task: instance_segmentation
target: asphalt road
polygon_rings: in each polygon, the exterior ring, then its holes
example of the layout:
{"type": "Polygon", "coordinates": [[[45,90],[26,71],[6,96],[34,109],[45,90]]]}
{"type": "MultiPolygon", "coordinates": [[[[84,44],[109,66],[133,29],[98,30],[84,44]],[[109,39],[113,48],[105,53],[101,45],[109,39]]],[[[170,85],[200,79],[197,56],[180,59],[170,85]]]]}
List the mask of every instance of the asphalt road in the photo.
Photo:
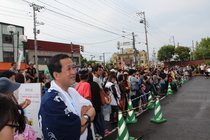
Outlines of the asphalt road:
{"type": "MultiPolygon", "coordinates": [[[[172,95],[169,95],[160,101],[162,112],[163,118],[167,119],[167,122],[165,122],[158,124],[150,121],[150,119],[154,117],[154,110],[147,110],[137,117],[138,118],[138,122],[134,124],[126,124],[127,128],[129,132],[129,135],[136,138],[141,137],[140,139],[145,140],[149,139],[150,140],[209,140],[210,138],[210,90],[209,92],[210,86],[210,78],[205,80],[204,76],[195,76],[181,87],[180,86],[179,90],[172,95]]],[[[105,138],[105,140],[113,140],[117,138],[117,129],[105,138]]],[[[110,130],[116,128],[117,125],[112,125],[106,122],[106,127],[110,130]]]]}

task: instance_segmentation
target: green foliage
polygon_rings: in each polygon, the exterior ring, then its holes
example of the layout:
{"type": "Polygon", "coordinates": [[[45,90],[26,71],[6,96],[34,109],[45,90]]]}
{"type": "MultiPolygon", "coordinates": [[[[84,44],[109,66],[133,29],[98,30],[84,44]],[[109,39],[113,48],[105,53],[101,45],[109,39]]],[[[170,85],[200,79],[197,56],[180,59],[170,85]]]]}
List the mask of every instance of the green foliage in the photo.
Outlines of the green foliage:
{"type": "Polygon", "coordinates": [[[174,54],[174,50],[175,50],[173,45],[164,45],[166,46],[162,46],[158,52],[157,59],[161,61],[167,61],[168,59],[168,61],[172,58],[174,54]]]}
{"type": "Polygon", "coordinates": [[[209,59],[210,57],[210,38],[208,37],[206,38],[202,38],[200,42],[196,42],[195,58],[196,60],[201,59],[209,59]]]}
{"type": "Polygon", "coordinates": [[[83,65],[87,64],[87,59],[85,58],[80,54],[81,66],[85,66],[83,65]]]}
{"type": "Polygon", "coordinates": [[[113,61],[111,57],[110,59],[107,63],[107,65],[113,64],[113,61]]]}
{"type": "Polygon", "coordinates": [[[89,61],[80,54],[81,60],[81,66],[84,66],[86,64],[93,64],[91,63],[97,64],[96,61],[97,60],[89,60],[89,61]]]}
{"type": "Polygon", "coordinates": [[[190,51],[190,48],[188,47],[178,46],[180,47],[175,48],[175,54],[177,55],[175,59],[176,60],[178,60],[185,61],[190,59],[190,53],[189,55],[190,51]]]}
{"type": "Polygon", "coordinates": [[[205,63],[206,65],[210,65],[210,61],[206,61],[205,63]]]}

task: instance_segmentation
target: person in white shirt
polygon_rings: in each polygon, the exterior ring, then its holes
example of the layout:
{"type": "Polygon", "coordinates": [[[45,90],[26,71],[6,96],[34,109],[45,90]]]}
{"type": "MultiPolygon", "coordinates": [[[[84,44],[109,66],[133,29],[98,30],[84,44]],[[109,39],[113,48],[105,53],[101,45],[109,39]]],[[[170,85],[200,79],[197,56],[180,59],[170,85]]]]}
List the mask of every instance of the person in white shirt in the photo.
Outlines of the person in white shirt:
{"type": "Polygon", "coordinates": [[[117,123],[118,118],[118,114],[119,106],[118,108],[120,97],[121,97],[116,86],[115,85],[116,79],[116,75],[113,75],[113,74],[109,76],[108,81],[105,86],[105,87],[109,88],[111,92],[110,93],[111,99],[111,103],[110,103],[112,111],[111,110],[110,119],[112,124],[117,123]],[[115,117],[116,115],[116,119],[115,117]]]}

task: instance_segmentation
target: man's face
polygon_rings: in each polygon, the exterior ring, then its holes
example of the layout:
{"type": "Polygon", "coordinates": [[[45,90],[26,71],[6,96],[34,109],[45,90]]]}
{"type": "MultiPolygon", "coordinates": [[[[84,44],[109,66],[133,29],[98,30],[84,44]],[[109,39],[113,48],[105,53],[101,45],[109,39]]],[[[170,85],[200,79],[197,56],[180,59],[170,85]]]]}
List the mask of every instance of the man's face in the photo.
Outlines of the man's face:
{"type": "Polygon", "coordinates": [[[58,80],[63,86],[68,87],[73,84],[75,83],[76,75],[76,69],[71,59],[69,58],[65,58],[67,59],[61,59],[60,62],[62,66],[61,71],[59,74],[59,77],[55,80],[58,80]]]}
{"type": "Polygon", "coordinates": [[[14,63],[12,67],[14,68],[12,69],[14,69],[18,68],[17,67],[16,63],[15,65],[14,63]]]}
{"type": "Polygon", "coordinates": [[[100,76],[101,74],[102,76],[102,69],[100,68],[99,67],[97,72],[96,70],[96,75],[100,76]]]}

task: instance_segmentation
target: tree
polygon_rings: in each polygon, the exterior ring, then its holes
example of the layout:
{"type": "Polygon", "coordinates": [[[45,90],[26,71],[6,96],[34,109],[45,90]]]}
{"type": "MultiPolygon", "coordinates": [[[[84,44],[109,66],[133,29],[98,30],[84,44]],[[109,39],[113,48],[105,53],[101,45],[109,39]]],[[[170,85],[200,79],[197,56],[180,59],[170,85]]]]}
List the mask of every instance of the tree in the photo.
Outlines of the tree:
{"type": "Polygon", "coordinates": [[[175,48],[175,54],[177,55],[175,59],[176,60],[178,60],[185,61],[190,59],[190,53],[189,55],[190,51],[190,48],[188,47],[178,46],[180,47],[175,48]]]}
{"type": "Polygon", "coordinates": [[[209,59],[210,57],[210,38],[208,37],[206,38],[202,38],[200,42],[196,42],[196,49],[194,53],[195,53],[195,59],[198,59],[196,60],[201,59],[209,59]]]}
{"type": "Polygon", "coordinates": [[[166,46],[162,46],[158,52],[157,59],[161,61],[168,61],[173,57],[174,53],[174,49],[175,49],[173,45],[164,45],[166,46]]]}
{"type": "Polygon", "coordinates": [[[80,54],[81,66],[85,66],[83,65],[87,64],[87,59],[85,58],[80,54]]]}

